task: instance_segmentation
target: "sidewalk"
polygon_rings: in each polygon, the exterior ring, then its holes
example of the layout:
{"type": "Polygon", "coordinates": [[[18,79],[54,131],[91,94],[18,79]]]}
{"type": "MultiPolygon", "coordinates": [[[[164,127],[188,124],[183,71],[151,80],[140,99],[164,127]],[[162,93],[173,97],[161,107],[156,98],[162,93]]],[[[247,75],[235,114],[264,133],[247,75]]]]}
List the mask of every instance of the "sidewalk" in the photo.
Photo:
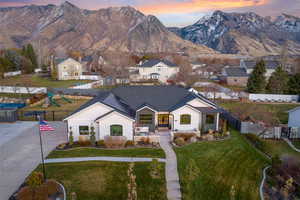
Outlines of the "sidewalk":
{"type": "Polygon", "coordinates": [[[164,132],[165,133],[160,133],[160,145],[161,147],[164,151],[166,155],[166,168],[165,166],[166,174],[167,192],[167,196],[168,200],[180,200],[181,198],[181,194],[179,178],[177,166],[177,160],[176,155],[170,143],[170,133],[164,132]]]}
{"type": "MultiPolygon", "coordinates": [[[[121,162],[151,162],[153,158],[146,158],[128,157],[75,157],[73,158],[65,158],[47,159],[46,158],[45,163],[56,163],[75,162],[80,162],[97,161],[102,161],[121,162]]],[[[158,159],[159,162],[164,162],[167,160],[163,159],[158,159]]]]}

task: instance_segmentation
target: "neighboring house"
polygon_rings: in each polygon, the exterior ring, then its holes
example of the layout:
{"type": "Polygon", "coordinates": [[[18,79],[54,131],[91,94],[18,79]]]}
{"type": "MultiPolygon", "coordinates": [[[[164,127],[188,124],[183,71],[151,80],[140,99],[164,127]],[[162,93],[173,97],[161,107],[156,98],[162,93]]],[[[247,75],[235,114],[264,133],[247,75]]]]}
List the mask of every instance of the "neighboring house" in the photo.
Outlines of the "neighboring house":
{"type": "Polygon", "coordinates": [[[79,80],[83,72],[83,68],[81,63],[77,61],[72,58],[68,58],[61,61],[57,64],[57,68],[58,80],[79,80]]]}
{"type": "Polygon", "coordinates": [[[152,79],[153,80],[158,80],[163,83],[167,83],[167,80],[171,78],[172,76],[176,75],[179,71],[179,66],[169,61],[160,59],[152,59],[141,63],[138,65],[137,69],[139,73],[139,79],[146,80],[152,79]]]}
{"type": "Polygon", "coordinates": [[[248,75],[246,70],[245,68],[235,67],[227,67],[223,69],[222,73],[222,77],[221,79],[229,85],[234,86],[247,86],[248,79],[249,75],[248,75]]]}
{"type": "Polygon", "coordinates": [[[215,130],[219,130],[219,118],[221,110],[213,103],[201,95],[185,88],[177,86],[121,86],[108,91],[99,91],[99,95],[87,103],[82,106],[72,114],[65,119],[67,123],[68,129],[72,131],[75,141],[88,136],[91,127],[95,127],[96,136],[97,140],[102,139],[106,136],[124,136],[129,140],[134,140],[134,136],[139,136],[135,132],[136,128],[146,128],[150,132],[154,132],[160,129],[169,130],[176,132],[196,132],[201,133],[210,129],[215,130]]]}
{"type": "Polygon", "coordinates": [[[288,123],[288,127],[291,128],[290,135],[291,138],[300,138],[300,107],[298,107],[293,109],[289,111],[288,110],[289,116],[288,123]]]}
{"type": "MultiPolygon", "coordinates": [[[[281,65],[280,64],[278,61],[273,61],[273,60],[271,61],[263,61],[265,62],[266,72],[265,76],[268,78],[272,75],[273,72],[275,72],[276,68],[281,65]]],[[[257,61],[249,61],[241,60],[240,63],[240,68],[244,68],[247,72],[248,76],[249,75],[251,74],[253,70],[256,65],[257,61]]]]}

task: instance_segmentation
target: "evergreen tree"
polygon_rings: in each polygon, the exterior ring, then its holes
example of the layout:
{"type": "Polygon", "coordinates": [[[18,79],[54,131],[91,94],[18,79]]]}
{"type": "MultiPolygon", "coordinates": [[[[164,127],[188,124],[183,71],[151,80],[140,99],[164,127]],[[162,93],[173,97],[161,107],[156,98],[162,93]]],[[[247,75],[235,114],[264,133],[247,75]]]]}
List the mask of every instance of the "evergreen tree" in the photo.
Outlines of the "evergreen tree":
{"type": "Polygon", "coordinates": [[[279,66],[271,76],[269,79],[268,83],[266,88],[267,92],[274,94],[284,94],[288,92],[288,83],[289,79],[288,74],[283,68],[282,66],[279,66]]]}
{"type": "Polygon", "coordinates": [[[300,73],[298,73],[296,74],[291,77],[290,78],[288,83],[289,93],[292,94],[300,94],[300,73]]]}
{"type": "Polygon", "coordinates": [[[254,67],[253,71],[250,76],[247,84],[247,88],[248,92],[253,93],[263,93],[265,89],[266,85],[265,73],[266,73],[265,63],[262,59],[261,61],[257,62],[255,67],[254,67]]]}
{"type": "Polygon", "coordinates": [[[31,62],[34,68],[37,68],[38,67],[37,56],[32,45],[30,44],[28,44],[26,48],[27,55],[31,62]]]}

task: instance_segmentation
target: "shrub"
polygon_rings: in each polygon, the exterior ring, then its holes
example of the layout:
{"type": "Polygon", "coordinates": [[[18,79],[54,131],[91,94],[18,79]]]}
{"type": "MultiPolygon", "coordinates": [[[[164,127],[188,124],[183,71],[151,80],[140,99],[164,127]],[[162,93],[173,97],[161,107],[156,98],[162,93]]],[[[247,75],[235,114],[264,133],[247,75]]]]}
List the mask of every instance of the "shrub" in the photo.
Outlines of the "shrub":
{"type": "Polygon", "coordinates": [[[95,127],[91,126],[90,139],[92,145],[95,146],[96,144],[96,140],[94,128],[95,127]]]}
{"type": "Polygon", "coordinates": [[[100,140],[97,142],[97,146],[104,147],[105,146],[104,141],[105,140],[100,140]]]}
{"type": "Polygon", "coordinates": [[[128,140],[125,145],[127,147],[131,147],[135,146],[135,145],[134,141],[130,140],[128,140]]]}
{"type": "Polygon", "coordinates": [[[245,134],[245,137],[257,148],[262,151],[264,151],[264,144],[262,140],[257,135],[251,134],[245,134]]]}
{"type": "Polygon", "coordinates": [[[185,145],[186,142],[185,141],[182,137],[177,137],[174,142],[175,142],[176,145],[181,146],[185,145]]]}
{"type": "Polygon", "coordinates": [[[72,127],[70,127],[69,138],[69,144],[71,147],[74,143],[74,139],[72,129],[72,127]]]}
{"type": "Polygon", "coordinates": [[[191,141],[190,140],[191,138],[196,136],[196,134],[194,133],[175,133],[174,136],[176,138],[181,137],[179,138],[183,138],[185,142],[191,141]]]}
{"type": "Polygon", "coordinates": [[[126,137],[122,136],[105,136],[104,139],[104,143],[107,148],[120,148],[125,147],[126,142],[126,140],[127,142],[126,137]]]}
{"type": "Polygon", "coordinates": [[[225,136],[228,130],[227,120],[224,120],[223,122],[222,131],[222,135],[225,136]]]}
{"type": "Polygon", "coordinates": [[[87,140],[86,141],[82,140],[80,141],[78,141],[78,143],[79,145],[84,147],[89,146],[91,146],[91,141],[87,140]]]}
{"type": "Polygon", "coordinates": [[[27,185],[31,188],[36,188],[42,185],[44,180],[43,174],[39,172],[33,172],[26,180],[27,185]]]}
{"type": "Polygon", "coordinates": [[[63,144],[59,144],[57,147],[57,149],[62,150],[66,148],[66,144],[64,142],[63,144]]]}

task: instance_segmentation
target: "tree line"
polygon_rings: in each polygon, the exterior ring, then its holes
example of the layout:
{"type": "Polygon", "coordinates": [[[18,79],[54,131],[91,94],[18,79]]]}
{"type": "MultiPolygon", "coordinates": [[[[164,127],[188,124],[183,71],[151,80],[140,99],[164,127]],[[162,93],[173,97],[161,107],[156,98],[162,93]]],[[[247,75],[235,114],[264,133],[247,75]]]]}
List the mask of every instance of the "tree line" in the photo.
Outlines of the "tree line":
{"type": "Polygon", "coordinates": [[[24,73],[32,73],[38,66],[37,55],[32,45],[31,44],[27,44],[21,49],[5,49],[0,51],[0,77],[2,77],[5,72],[17,71],[21,70],[24,73]]]}
{"type": "Polygon", "coordinates": [[[248,92],[251,93],[259,93],[282,94],[300,94],[300,60],[298,60],[294,68],[293,74],[290,75],[285,69],[284,66],[280,65],[276,68],[275,73],[274,71],[268,80],[265,75],[267,71],[266,69],[266,65],[264,61],[265,60],[261,60],[256,63],[256,64],[248,80],[247,87],[248,92]]]}

